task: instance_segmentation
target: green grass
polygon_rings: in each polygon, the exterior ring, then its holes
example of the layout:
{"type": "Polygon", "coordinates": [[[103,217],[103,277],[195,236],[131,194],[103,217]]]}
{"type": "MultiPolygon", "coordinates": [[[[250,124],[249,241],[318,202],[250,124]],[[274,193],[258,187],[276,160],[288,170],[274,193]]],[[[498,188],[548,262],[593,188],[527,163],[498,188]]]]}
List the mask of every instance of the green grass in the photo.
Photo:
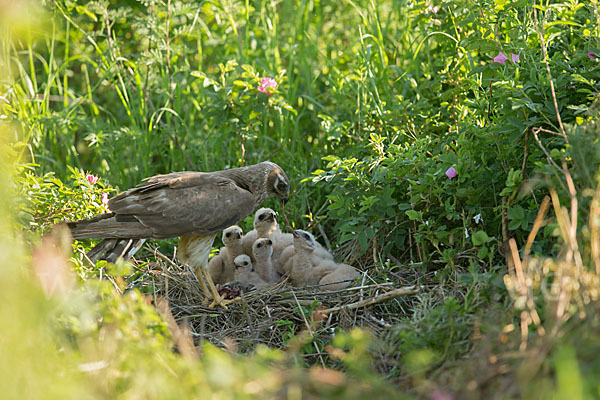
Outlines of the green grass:
{"type": "MultiPolygon", "coordinates": [[[[17,201],[8,203],[6,238],[16,231],[28,248],[57,221],[95,214],[100,193],[111,187],[123,190],[154,174],[182,170],[215,170],[271,160],[283,166],[296,188],[288,211],[294,227],[322,227],[336,249],[336,256],[367,270],[380,281],[406,275],[432,293],[411,305],[412,317],[391,329],[378,359],[395,360],[384,368],[386,378],[427,397],[436,385],[469,396],[444,376],[444,369],[472,356],[472,364],[455,367],[469,380],[468,371],[488,358],[481,346],[509,351],[519,344],[518,333],[502,344],[494,338],[506,323],[520,324],[503,283],[507,239],[513,237],[522,250],[548,187],[556,187],[561,204],[570,204],[569,185],[562,164],[570,171],[579,204],[577,239],[585,243],[593,240],[591,210],[598,174],[597,98],[600,87],[600,18],[596,1],[543,1],[534,8],[529,1],[454,0],[446,2],[289,0],[278,1],[222,0],[191,2],[171,0],[47,1],[0,5],[0,130],[7,159],[2,163],[17,201]],[[279,86],[271,97],[257,91],[261,77],[275,77],[279,86]],[[103,186],[86,186],[84,172],[100,175],[103,186]],[[519,62],[493,63],[499,52],[519,56],[519,62]],[[452,166],[459,174],[452,180],[444,174],[452,166]],[[482,327],[485,341],[474,339],[482,327]]],[[[591,337],[580,342],[570,337],[571,342],[548,356],[537,378],[549,392],[566,393],[565,381],[585,387],[580,397],[598,396],[592,382],[598,367],[584,357],[583,346],[597,346],[591,337]],[[561,362],[582,365],[581,376],[561,370],[561,362]]],[[[87,336],[79,331],[64,358],[53,353],[54,337],[44,342],[44,367],[30,375],[37,379],[49,371],[53,362],[63,366],[77,383],[64,385],[64,394],[79,387],[81,375],[72,366],[95,354],[82,343],[102,340],[100,327],[87,336]]],[[[140,383],[163,377],[152,371],[131,372],[127,359],[119,359],[111,370],[115,375],[128,370],[136,377],[111,379],[98,393],[132,398],[140,383]]],[[[60,315],[82,315],[61,308],[48,320],[34,309],[45,301],[40,297],[19,304],[27,318],[10,333],[13,341],[25,330],[54,332],[54,320],[60,315]]],[[[134,336],[147,334],[137,354],[133,338],[122,339],[128,355],[143,364],[159,335],[144,330],[158,318],[149,306],[135,321],[134,336]]],[[[552,216],[533,242],[533,254],[561,258],[564,245],[556,218],[552,216]]],[[[149,366],[168,365],[176,376],[192,374],[186,361],[172,354],[168,343],[149,366]]],[[[384,391],[379,378],[361,365],[353,383],[384,391]]],[[[310,390],[310,379],[300,371],[298,379],[283,377],[287,390],[310,390]]],[[[106,287],[107,309],[136,305],[139,299],[118,298],[106,287]]],[[[191,380],[182,395],[194,384],[249,394],[239,387],[191,380]]],[[[9,293],[15,299],[32,290],[26,278],[9,293]]],[[[517,372],[510,381],[533,398],[527,382],[517,372]]],[[[236,365],[243,370],[257,362],[269,376],[268,361],[251,359],[236,365]]],[[[598,329],[589,318],[578,324],[584,332],[598,329]]],[[[592,249],[583,253],[584,265],[595,265],[592,249]]],[[[6,256],[20,260],[31,252],[27,249],[6,256]]],[[[31,348],[13,354],[30,361],[31,348]]],[[[23,244],[20,238],[4,243],[7,249],[23,244]]],[[[240,372],[244,379],[259,379],[253,373],[240,372]]],[[[82,311],[101,300],[81,303],[82,311]]],[[[170,388],[178,379],[164,378],[170,388]]]]}

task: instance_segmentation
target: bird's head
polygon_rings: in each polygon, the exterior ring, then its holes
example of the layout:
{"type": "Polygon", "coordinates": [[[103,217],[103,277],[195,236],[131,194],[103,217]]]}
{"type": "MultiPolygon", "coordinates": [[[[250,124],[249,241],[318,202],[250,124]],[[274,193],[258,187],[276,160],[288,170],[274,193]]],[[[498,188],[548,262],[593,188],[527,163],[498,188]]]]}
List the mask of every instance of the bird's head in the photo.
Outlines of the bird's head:
{"type": "Polygon", "coordinates": [[[299,246],[302,249],[311,252],[316,248],[316,242],[314,236],[308,232],[301,230],[295,230],[294,241],[294,246],[295,248],[299,246]]]}
{"type": "Polygon", "coordinates": [[[244,254],[237,256],[234,260],[234,266],[237,272],[238,271],[248,271],[248,272],[252,270],[252,264],[251,259],[248,255],[244,254]]]}
{"type": "Polygon", "coordinates": [[[242,234],[242,230],[239,226],[235,225],[234,225],[227,228],[223,231],[222,238],[223,243],[226,245],[235,243],[237,241],[241,240],[242,234]]]}
{"type": "Polygon", "coordinates": [[[252,247],[253,256],[257,259],[268,259],[272,256],[273,250],[272,246],[273,244],[272,240],[267,238],[260,238],[255,241],[252,247]]]}
{"type": "Polygon", "coordinates": [[[270,208],[261,208],[256,211],[254,221],[254,227],[261,236],[267,236],[277,228],[276,214],[275,211],[270,208]]]}
{"type": "Polygon", "coordinates": [[[267,162],[270,168],[267,177],[267,186],[266,186],[268,197],[276,196],[282,200],[283,202],[287,202],[289,197],[291,184],[289,179],[283,170],[276,164],[269,162],[267,162]]]}

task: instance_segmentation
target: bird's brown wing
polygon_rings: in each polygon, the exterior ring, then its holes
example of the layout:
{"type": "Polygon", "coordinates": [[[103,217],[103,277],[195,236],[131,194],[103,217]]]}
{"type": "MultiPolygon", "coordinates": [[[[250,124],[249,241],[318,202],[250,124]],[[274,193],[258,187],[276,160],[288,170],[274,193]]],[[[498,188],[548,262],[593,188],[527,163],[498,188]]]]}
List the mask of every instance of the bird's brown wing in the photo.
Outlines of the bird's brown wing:
{"type": "Polygon", "coordinates": [[[189,172],[179,172],[171,174],[161,175],[150,178],[144,183],[109,200],[109,209],[117,215],[117,219],[125,221],[134,218],[152,230],[154,238],[165,238],[190,234],[206,235],[218,232],[236,223],[253,212],[256,206],[256,199],[249,190],[230,179],[215,173],[189,172]]]}

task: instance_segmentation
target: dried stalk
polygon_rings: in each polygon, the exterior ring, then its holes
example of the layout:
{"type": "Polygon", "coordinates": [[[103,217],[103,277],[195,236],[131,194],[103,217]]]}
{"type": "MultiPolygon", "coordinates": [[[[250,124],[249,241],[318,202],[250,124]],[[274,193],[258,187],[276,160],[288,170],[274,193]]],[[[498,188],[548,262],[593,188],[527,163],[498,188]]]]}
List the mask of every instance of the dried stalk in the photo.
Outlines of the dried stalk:
{"type": "Polygon", "coordinates": [[[536,1],[534,0],[533,6],[534,16],[534,23],[537,31],[540,38],[544,60],[549,80],[552,97],[557,119],[559,126],[561,134],[565,140],[566,143],[569,143],[566,133],[563,126],[562,121],[560,114],[556,95],[551,71],[549,65],[546,45],[543,32],[543,24],[541,30],[538,23],[537,9],[536,5],[536,1]]]}
{"type": "Polygon", "coordinates": [[[532,228],[528,236],[527,242],[524,250],[523,259],[526,260],[529,254],[534,240],[539,230],[543,224],[543,221],[549,209],[550,198],[547,196],[545,196],[540,207],[532,228]]]}
{"type": "Polygon", "coordinates": [[[356,308],[366,307],[396,298],[401,296],[415,294],[419,292],[418,288],[414,286],[399,288],[385,293],[381,295],[371,298],[353,303],[343,305],[319,311],[321,313],[325,314],[337,312],[347,310],[358,309],[356,308]]]}

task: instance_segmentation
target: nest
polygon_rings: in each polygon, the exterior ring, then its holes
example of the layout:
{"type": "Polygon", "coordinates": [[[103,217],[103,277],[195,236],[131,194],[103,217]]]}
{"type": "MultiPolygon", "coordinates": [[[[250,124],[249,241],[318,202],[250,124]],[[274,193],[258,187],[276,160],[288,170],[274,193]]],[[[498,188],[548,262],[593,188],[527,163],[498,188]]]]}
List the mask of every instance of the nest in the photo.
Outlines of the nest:
{"type": "Polygon", "coordinates": [[[148,271],[134,284],[145,292],[151,292],[156,299],[162,298],[168,301],[169,308],[175,322],[191,334],[196,345],[208,341],[217,346],[228,348],[234,347],[235,351],[243,353],[250,352],[259,344],[280,348],[289,348],[299,336],[307,338],[300,346],[310,341],[315,345],[315,357],[323,350],[318,347],[319,337],[326,343],[334,335],[337,327],[345,330],[355,327],[367,328],[376,336],[380,336],[401,318],[406,316],[407,303],[401,296],[417,293],[416,287],[395,287],[393,283],[377,283],[366,273],[343,290],[325,291],[317,286],[293,288],[285,281],[272,287],[244,292],[225,309],[219,307],[209,308],[197,278],[190,267],[178,264],[156,251],[156,261],[147,264],[148,271]]]}

